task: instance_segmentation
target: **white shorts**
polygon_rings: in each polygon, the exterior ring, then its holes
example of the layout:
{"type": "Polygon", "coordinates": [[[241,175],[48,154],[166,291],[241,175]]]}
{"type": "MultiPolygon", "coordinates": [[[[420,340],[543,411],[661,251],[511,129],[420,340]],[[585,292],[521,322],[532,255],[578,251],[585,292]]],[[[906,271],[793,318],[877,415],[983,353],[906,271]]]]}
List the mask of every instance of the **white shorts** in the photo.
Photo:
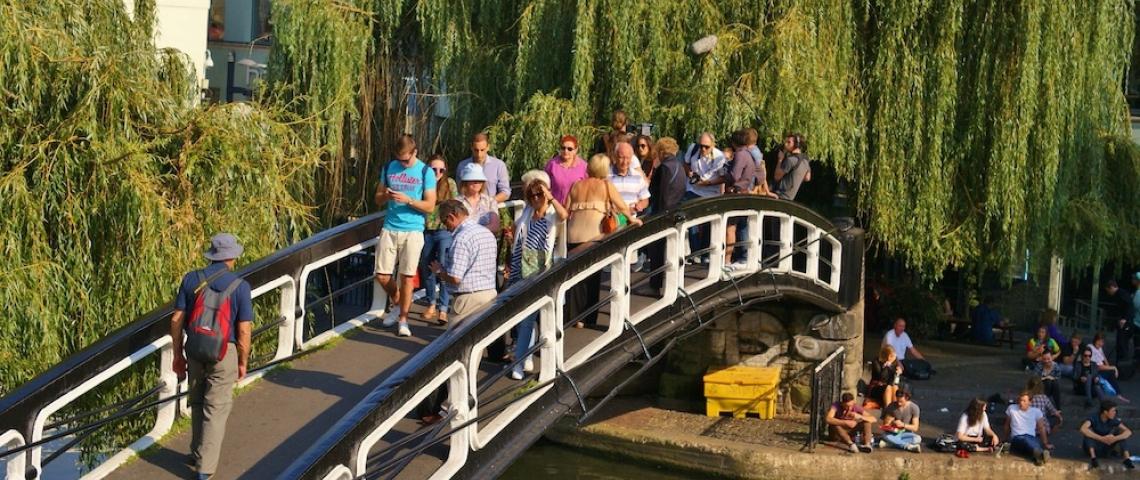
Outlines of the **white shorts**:
{"type": "Polygon", "coordinates": [[[419,264],[421,252],[424,245],[423,232],[402,232],[382,230],[380,235],[375,257],[375,273],[382,275],[391,275],[395,272],[408,277],[414,276],[419,264]]]}

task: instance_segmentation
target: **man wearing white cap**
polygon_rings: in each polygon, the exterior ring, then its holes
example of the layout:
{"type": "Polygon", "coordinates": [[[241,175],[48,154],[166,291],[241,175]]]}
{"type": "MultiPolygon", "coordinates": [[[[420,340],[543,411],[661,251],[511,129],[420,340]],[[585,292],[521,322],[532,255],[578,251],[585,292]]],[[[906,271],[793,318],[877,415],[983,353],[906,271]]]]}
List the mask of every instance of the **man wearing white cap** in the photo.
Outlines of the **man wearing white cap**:
{"type": "Polygon", "coordinates": [[[235,382],[247,374],[253,315],[250,285],[232,272],[236,260],[244,250],[232,234],[220,233],[211,238],[211,248],[203,255],[212,263],[203,269],[190,272],[183,277],[175,302],[170,331],[175,354],[173,368],[179,379],[184,379],[189,369],[189,402],[191,407],[192,437],[187,463],[197,471],[199,480],[209,479],[216,471],[228,416],[232,406],[232,393],[235,382]]]}
{"type": "Polygon", "coordinates": [[[416,157],[417,152],[415,140],[409,135],[402,135],[396,145],[396,158],[384,166],[375,197],[376,204],[387,206],[387,212],[376,251],[376,280],[385,291],[392,307],[383,321],[384,328],[398,325],[397,336],[411,336],[407,321],[412,301],[412,282],[416,272],[424,242],[424,233],[427,215],[434,211],[436,200],[436,179],[430,168],[416,157]]]}

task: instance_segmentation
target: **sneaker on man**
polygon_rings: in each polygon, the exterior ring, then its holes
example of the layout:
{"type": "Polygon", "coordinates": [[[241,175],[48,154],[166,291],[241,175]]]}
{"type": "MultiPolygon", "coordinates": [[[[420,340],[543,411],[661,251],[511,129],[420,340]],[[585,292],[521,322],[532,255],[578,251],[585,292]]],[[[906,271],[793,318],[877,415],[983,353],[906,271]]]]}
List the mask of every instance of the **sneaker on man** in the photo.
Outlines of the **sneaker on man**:
{"type": "Polygon", "coordinates": [[[859,451],[860,451],[858,447],[855,443],[848,444],[848,448],[851,453],[859,453],[859,451]]]}
{"type": "Polygon", "coordinates": [[[1131,458],[1127,458],[1123,460],[1123,462],[1124,467],[1128,470],[1132,470],[1135,468],[1134,463],[1131,458]]]}
{"type": "Polygon", "coordinates": [[[391,327],[396,325],[399,321],[401,310],[399,306],[395,306],[386,314],[383,320],[382,325],[384,327],[391,327]]]}
{"type": "Polygon", "coordinates": [[[524,377],[524,373],[516,368],[513,368],[509,374],[510,378],[517,381],[518,380],[522,380],[524,377]]]}
{"type": "Polygon", "coordinates": [[[528,372],[534,372],[534,364],[531,356],[529,356],[524,360],[523,367],[523,371],[528,372]]]}
{"type": "Polygon", "coordinates": [[[398,328],[397,335],[400,337],[407,337],[411,336],[411,332],[409,327],[407,323],[400,323],[398,328]]]}
{"type": "Polygon", "coordinates": [[[860,452],[867,453],[871,453],[873,449],[871,444],[867,443],[867,444],[860,445],[858,448],[860,452]]]}
{"type": "Polygon", "coordinates": [[[1099,464],[1098,459],[1094,458],[1091,458],[1089,464],[1089,469],[1091,470],[1095,470],[1099,468],[1099,464]]]}
{"type": "Polygon", "coordinates": [[[905,449],[909,452],[917,453],[921,453],[921,445],[919,444],[909,444],[905,449]]]}

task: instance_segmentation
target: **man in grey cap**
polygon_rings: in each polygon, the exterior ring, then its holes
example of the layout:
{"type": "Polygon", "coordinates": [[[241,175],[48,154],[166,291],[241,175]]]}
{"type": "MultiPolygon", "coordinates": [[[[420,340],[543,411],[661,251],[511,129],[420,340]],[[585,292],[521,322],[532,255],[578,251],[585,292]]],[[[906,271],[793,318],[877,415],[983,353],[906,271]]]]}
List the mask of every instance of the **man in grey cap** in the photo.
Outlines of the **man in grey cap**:
{"type": "Polygon", "coordinates": [[[233,235],[221,232],[211,238],[211,248],[204,255],[211,263],[203,269],[190,272],[184,276],[176,297],[170,332],[173,342],[174,356],[173,369],[181,381],[189,370],[189,402],[191,407],[192,437],[187,463],[198,472],[198,480],[209,479],[215,472],[219,459],[226,422],[232,406],[233,385],[247,373],[253,311],[250,285],[232,272],[236,260],[244,250],[233,235]],[[221,326],[222,331],[229,331],[229,338],[218,340],[223,343],[221,360],[211,362],[183,353],[185,327],[196,318],[204,318],[203,305],[211,302],[200,300],[211,297],[218,298],[222,306],[228,297],[228,312],[224,306],[216,309],[216,322],[229,322],[221,326]]]}

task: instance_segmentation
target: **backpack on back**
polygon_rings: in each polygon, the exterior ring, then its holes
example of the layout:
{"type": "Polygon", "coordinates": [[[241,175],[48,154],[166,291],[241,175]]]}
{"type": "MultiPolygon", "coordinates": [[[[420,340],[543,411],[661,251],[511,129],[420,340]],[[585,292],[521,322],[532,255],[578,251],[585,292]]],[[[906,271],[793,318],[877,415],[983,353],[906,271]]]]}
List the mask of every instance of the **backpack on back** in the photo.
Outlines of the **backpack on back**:
{"type": "Polygon", "coordinates": [[[231,334],[231,318],[234,307],[231,300],[231,296],[241,283],[241,278],[236,279],[219,292],[209,286],[210,281],[229,270],[223,269],[207,278],[202,271],[197,272],[201,283],[195,291],[196,295],[190,318],[186,327],[184,349],[187,357],[202,363],[215,363],[224,359],[231,334]]]}

